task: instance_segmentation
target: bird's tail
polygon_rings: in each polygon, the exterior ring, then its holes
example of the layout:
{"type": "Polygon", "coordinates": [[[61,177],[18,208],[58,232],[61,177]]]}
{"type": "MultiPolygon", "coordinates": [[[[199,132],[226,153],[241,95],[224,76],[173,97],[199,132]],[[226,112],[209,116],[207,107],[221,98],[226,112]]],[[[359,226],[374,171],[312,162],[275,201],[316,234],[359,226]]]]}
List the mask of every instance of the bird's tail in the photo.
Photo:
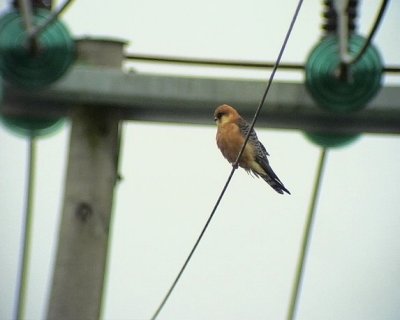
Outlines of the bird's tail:
{"type": "Polygon", "coordinates": [[[268,163],[264,163],[263,168],[266,171],[267,175],[260,175],[264,181],[265,181],[277,192],[281,194],[285,192],[288,194],[291,194],[287,188],[286,190],[286,188],[274,172],[271,167],[268,163]]]}

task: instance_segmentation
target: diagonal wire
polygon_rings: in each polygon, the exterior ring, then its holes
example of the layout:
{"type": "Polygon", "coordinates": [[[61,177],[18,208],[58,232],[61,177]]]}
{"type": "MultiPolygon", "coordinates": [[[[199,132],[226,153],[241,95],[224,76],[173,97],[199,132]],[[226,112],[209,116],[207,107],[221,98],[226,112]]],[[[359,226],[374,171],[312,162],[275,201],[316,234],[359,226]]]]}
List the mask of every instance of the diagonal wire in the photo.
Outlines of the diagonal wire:
{"type": "Polygon", "coordinates": [[[52,24],[65,10],[71,3],[74,0],[65,0],[64,2],[57,10],[53,11],[44,23],[38,26],[33,29],[31,34],[29,35],[33,38],[36,38],[52,24]]]}
{"type": "Polygon", "coordinates": [[[287,318],[285,319],[290,320],[295,319],[300,290],[304,273],[304,268],[309,246],[311,235],[311,231],[314,219],[317,202],[324,168],[327,150],[323,148],[320,155],[320,159],[312,197],[303,235],[303,236],[300,254],[296,270],[295,280],[293,285],[287,318]]]}
{"type": "Polygon", "coordinates": [[[63,4],[56,10],[51,13],[48,17],[46,21],[44,21],[40,26],[35,26],[34,21],[34,9],[32,5],[31,0],[18,0],[19,6],[21,13],[25,26],[26,31],[31,46],[37,49],[38,47],[38,38],[42,32],[44,32],[50,25],[56,21],[60,14],[64,12],[66,8],[70,5],[73,0],[65,0],[63,4]]]}
{"type": "Polygon", "coordinates": [[[247,134],[242,147],[234,164],[233,165],[235,170],[237,167],[240,159],[244,151],[246,145],[260,113],[266,99],[268,93],[273,81],[276,72],[279,65],[285,49],[296,20],[302,4],[304,0],[299,0],[299,1],[285,37],[279,53],[276,61],[273,68],[265,90],[261,100],[256,111],[252,121],[250,125],[250,128],[247,134]]]}
{"type": "Polygon", "coordinates": [[[299,12],[302,4],[304,0],[299,0],[290,24],[279,53],[268,81],[268,83],[263,95],[250,126],[250,129],[247,134],[245,140],[224,186],[216,202],[208,219],[192,249],[167,293],[150,320],[155,320],[164,306],[174,289],[182,275],[192,257],[207,229],[223,197],[226,191],[236,169],[237,169],[240,158],[248,141],[250,134],[253,129],[266,98],[272,83],[273,79],[282,57],[299,12]]]}
{"type": "Polygon", "coordinates": [[[355,57],[353,57],[349,64],[354,64],[358,62],[363,56],[369,47],[372,40],[378,28],[379,27],[388,4],[389,0],[383,0],[379,10],[372,28],[370,31],[368,36],[363,46],[360,50],[355,57]]]}
{"type": "Polygon", "coordinates": [[[36,139],[34,136],[30,136],[29,141],[28,164],[28,172],[25,206],[24,229],[22,235],[21,261],[19,269],[19,280],[17,292],[17,303],[15,313],[15,320],[23,319],[26,307],[26,295],[28,280],[30,254],[31,248],[30,249],[32,228],[32,218],[34,190],[36,155],[36,139]]]}

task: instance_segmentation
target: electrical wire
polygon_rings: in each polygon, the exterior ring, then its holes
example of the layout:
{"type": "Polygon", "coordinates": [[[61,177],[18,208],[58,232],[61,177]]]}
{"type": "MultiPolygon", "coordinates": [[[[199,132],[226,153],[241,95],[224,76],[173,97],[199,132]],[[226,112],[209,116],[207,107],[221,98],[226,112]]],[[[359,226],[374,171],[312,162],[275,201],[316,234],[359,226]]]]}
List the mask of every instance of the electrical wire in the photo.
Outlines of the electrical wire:
{"type": "Polygon", "coordinates": [[[17,296],[17,302],[15,314],[15,320],[19,320],[24,318],[26,291],[28,278],[27,276],[29,265],[30,248],[32,227],[32,212],[33,208],[34,186],[35,174],[34,174],[36,159],[36,144],[35,137],[30,136],[29,140],[28,163],[27,190],[26,192],[25,209],[24,226],[22,236],[21,261],[19,271],[19,282],[17,296]]]}
{"type": "Polygon", "coordinates": [[[238,164],[258,117],[263,106],[270,88],[275,74],[280,62],[296,20],[303,2],[303,0],[299,0],[290,24],[284,39],[273,69],[270,75],[266,88],[250,125],[250,128],[247,134],[241,149],[232,167],[232,169],[224,186],[216,202],[208,219],[192,249],[174,281],[160,304],[151,318],[151,320],[155,320],[163,308],[168,299],[172,293],[193,255],[205,233],[221,201],[238,166],[238,164]]]}
{"type": "Polygon", "coordinates": [[[323,148],[320,155],[320,159],[312,197],[303,235],[303,236],[300,254],[296,270],[295,278],[291,294],[291,299],[290,301],[288,314],[286,320],[293,320],[297,309],[298,300],[304,272],[305,263],[309,247],[309,244],[311,236],[311,232],[314,219],[317,202],[324,168],[327,151],[325,148],[323,148]]]}
{"type": "Polygon", "coordinates": [[[34,23],[34,17],[32,5],[30,0],[19,0],[19,5],[22,17],[24,21],[26,32],[31,50],[33,53],[37,51],[38,45],[38,38],[42,32],[44,32],[59,16],[69,5],[73,0],[65,0],[63,4],[56,10],[52,12],[49,16],[46,21],[44,21],[41,25],[35,26],[34,23]]]}
{"type": "Polygon", "coordinates": [[[372,28],[363,46],[360,50],[357,55],[350,60],[349,64],[354,64],[358,62],[360,60],[367,50],[381,22],[386,8],[389,1],[390,0],[383,0],[380,8],[372,28]]]}
{"type": "MultiPolygon", "coordinates": [[[[211,59],[201,59],[180,57],[164,56],[134,54],[130,54],[125,54],[124,57],[125,59],[132,60],[154,62],[166,63],[187,64],[202,65],[206,65],[224,67],[236,67],[259,68],[273,68],[275,63],[269,62],[262,62],[240,61],[225,60],[211,59]]],[[[279,69],[299,70],[303,70],[305,66],[301,64],[291,63],[279,64],[279,69]]]]}
{"type": "MultiPolygon", "coordinates": [[[[275,66],[273,62],[263,62],[241,61],[228,60],[208,59],[200,59],[184,57],[162,56],[127,53],[124,55],[124,59],[131,60],[148,62],[165,63],[179,64],[202,65],[206,65],[220,67],[233,67],[254,68],[271,69],[275,66]]],[[[298,70],[302,71],[306,68],[303,64],[295,63],[282,63],[279,65],[279,69],[292,70],[298,70]]],[[[387,66],[383,68],[383,72],[390,73],[400,73],[400,66],[387,66]]]]}
{"type": "Polygon", "coordinates": [[[64,2],[59,8],[52,12],[45,22],[35,28],[34,29],[30,35],[31,37],[36,38],[54,22],[59,16],[70,4],[73,0],[65,0],[64,2]]]}

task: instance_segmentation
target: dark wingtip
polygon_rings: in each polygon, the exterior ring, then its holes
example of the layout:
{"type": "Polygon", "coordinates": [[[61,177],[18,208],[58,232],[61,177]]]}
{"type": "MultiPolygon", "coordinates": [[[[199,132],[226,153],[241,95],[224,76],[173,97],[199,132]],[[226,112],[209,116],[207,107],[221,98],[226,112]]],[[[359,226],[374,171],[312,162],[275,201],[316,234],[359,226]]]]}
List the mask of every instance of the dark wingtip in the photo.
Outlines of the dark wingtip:
{"type": "Polygon", "coordinates": [[[275,188],[273,189],[280,194],[284,194],[285,192],[290,195],[291,195],[290,191],[285,188],[286,187],[279,186],[278,188],[278,186],[275,188]]]}
{"type": "MultiPolygon", "coordinates": [[[[284,187],[283,186],[281,190],[285,191],[287,194],[291,195],[290,191],[284,187]]],[[[283,192],[282,193],[283,195],[283,192]]]]}
{"type": "Polygon", "coordinates": [[[285,192],[290,195],[291,195],[290,191],[279,181],[281,180],[272,180],[272,181],[267,179],[263,177],[264,180],[277,192],[281,194],[284,194],[285,192]],[[274,181],[273,182],[273,183],[270,182],[274,181]]]}
{"type": "Polygon", "coordinates": [[[258,175],[266,182],[277,192],[281,194],[285,194],[283,193],[285,192],[290,195],[291,195],[290,191],[287,189],[286,188],[273,171],[271,167],[268,165],[267,169],[268,173],[267,175],[263,175],[253,171],[256,175],[257,177],[258,175]]]}

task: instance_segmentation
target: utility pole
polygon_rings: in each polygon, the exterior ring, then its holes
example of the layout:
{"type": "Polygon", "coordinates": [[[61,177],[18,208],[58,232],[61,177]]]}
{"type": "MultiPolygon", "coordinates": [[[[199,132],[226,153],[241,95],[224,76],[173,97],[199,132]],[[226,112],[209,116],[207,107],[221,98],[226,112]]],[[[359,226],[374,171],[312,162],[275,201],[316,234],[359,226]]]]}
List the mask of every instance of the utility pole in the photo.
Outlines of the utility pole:
{"type": "MultiPolygon", "coordinates": [[[[117,171],[120,135],[119,128],[119,117],[113,110],[99,107],[82,105],[73,107],[71,118],[72,125],[71,130],[68,162],[62,218],[59,234],[58,246],[48,311],[47,319],[94,319],[98,319],[100,315],[105,270],[106,266],[110,225],[112,210],[114,188],[118,177],[117,171]]],[[[122,56],[122,43],[114,41],[95,41],[85,40],[78,43],[78,64],[92,65],[108,68],[121,68],[122,56]]]]}

